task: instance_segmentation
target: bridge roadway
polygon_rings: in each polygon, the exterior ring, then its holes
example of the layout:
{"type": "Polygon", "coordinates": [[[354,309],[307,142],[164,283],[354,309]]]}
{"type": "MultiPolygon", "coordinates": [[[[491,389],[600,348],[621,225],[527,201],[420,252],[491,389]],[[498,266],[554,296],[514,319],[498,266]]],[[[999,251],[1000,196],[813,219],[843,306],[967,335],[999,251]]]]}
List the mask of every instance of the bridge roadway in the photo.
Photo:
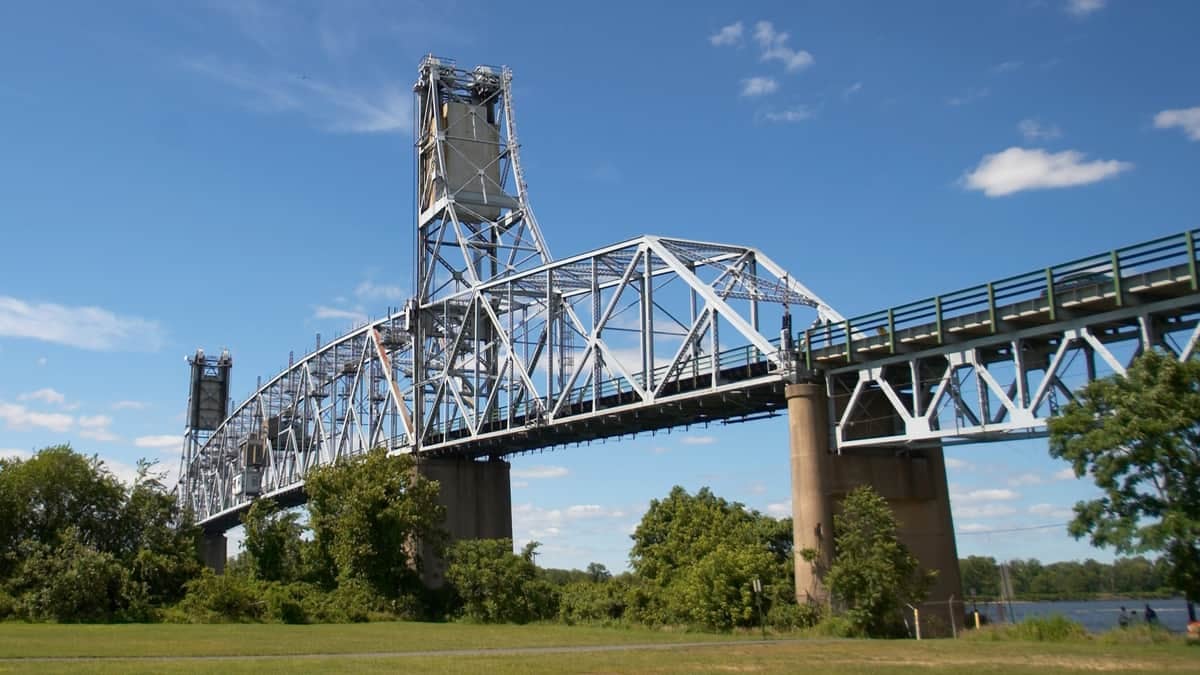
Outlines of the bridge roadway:
{"type": "MultiPolygon", "coordinates": [[[[979,355],[980,366],[1014,359],[1011,347],[1018,338],[1029,346],[1040,345],[1041,359],[1018,360],[1018,371],[1051,370],[1054,355],[1074,326],[1085,326],[1096,347],[1124,340],[1169,347],[1162,336],[1182,330],[1191,332],[1184,345],[1174,347],[1183,359],[1195,351],[1200,302],[1194,241],[1199,229],[904,305],[803,331],[788,359],[795,367],[783,370],[754,345],[721,351],[715,370],[707,354],[693,361],[691,374],[666,383],[651,406],[616,378],[602,382],[599,400],[591,399],[592,386],[577,387],[549,425],[539,415],[502,411],[472,434],[464,423],[439,429],[440,442],[422,456],[501,457],[521,452],[697,424],[746,421],[775,415],[786,406],[783,389],[788,381],[817,378],[825,380],[835,438],[840,450],[905,443],[971,441],[1044,434],[1045,401],[1033,401],[1034,416],[989,424],[943,429],[933,413],[923,435],[897,431],[895,410],[883,413],[892,421],[882,433],[878,424],[856,423],[848,411],[854,404],[855,383],[881,368],[900,366],[905,372],[916,359],[934,359],[942,370],[949,356],[968,350],[979,355]]],[[[914,388],[912,377],[896,385],[898,403],[911,407],[915,390],[928,408],[936,407],[936,379],[914,388]]],[[[208,531],[224,530],[237,525],[240,508],[235,505],[201,522],[208,531]]],[[[287,507],[305,501],[302,480],[267,494],[287,507]]],[[[387,445],[401,448],[408,439],[394,436],[387,445]]],[[[996,392],[983,393],[983,408],[996,399],[996,392]]],[[[950,406],[966,406],[961,398],[944,397],[950,406]]],[[[656,369],[655,381],[670,375],[664,367],[656,369]]],[[[1114,371],[1122,364],[1108,360],[1114,371]]],[[[1008,396],[1019,386],[1009,384],[1008,396]]],[[[770,342],[777,350],[781,339],[770,342]]]]}

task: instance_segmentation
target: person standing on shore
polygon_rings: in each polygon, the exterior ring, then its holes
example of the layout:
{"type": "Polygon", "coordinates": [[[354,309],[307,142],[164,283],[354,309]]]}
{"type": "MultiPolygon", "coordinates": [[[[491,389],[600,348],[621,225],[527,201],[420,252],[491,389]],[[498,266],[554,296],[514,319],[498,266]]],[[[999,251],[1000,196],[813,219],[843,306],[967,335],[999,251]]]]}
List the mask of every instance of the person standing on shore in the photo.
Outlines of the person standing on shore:
{"type": "Polygon", "coordinates": [[[1157,613],[1146,603],[1144,611],[1144,617],[1147,624],[1152,625],[1157,625],[1158,621],[1157,613]]]}

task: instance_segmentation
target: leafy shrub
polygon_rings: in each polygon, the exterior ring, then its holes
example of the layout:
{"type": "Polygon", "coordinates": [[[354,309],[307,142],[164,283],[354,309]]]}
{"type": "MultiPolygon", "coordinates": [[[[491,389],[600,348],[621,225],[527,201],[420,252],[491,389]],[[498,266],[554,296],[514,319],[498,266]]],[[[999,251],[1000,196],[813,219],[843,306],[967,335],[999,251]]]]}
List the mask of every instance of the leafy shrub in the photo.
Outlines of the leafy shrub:
{"type": "Polygon", "coordinates": [[[29,540],[24,541],[20,547],[23,559],[11,582],[11,587],[19,592],[13,611],[27,620],[67,622],[107,622],[124,618],[134,592],[126,569],[109,553],[100,551],[82,541],[80,529],[69,527],[62,532],[62,542],[54,548],[29,540]]]}
{"type": "Polygon", "coordinates": [[[769,609],[766,616],[766,622],[769,626],[782,630],[810,628],[818,624],[825,616],[824,610],[821,606],[813,604],[802,604],[782,602],[775,602],[769,609]]]}
{"type": "Polygon", "coordinates": [[[586,581],[571,582],[562,587],[559,594],[559,619],[568,624],[597,622],[608,623],[622,619],[625,613],[627,585],[618,581],[611,580],[602,582],[586,581]]]}
{"type": "Polygon", "coordinates": [[[966,634],[968,638],[987,641],[1003,641],[1018,640],[1044,642],[1084,641],[1090,639],[1085,628],[1080,623],[1056,614],[1048,616],[1037,616],[1029,617],[1017,624],[993,626],[971,631],[966,634]]]}
{"type": "Polygon", "coordinates": [[[303,624],[308,622],[308,613],[305,607],[305,598],[312,593],[319,592],[313,587],[302,584],[282,584],[273,582],[264,584],[263,595],[265,603],[264,619],[268,621],[289,624],[303,624]]]}
{"type": "Polygon", "coordinates": [[[179,611],[192,623],[209,623],[257,621],[262,618],[266,603],[259,601],[257,585],[249,578],[234,574],[215,574],[206,568],[201,576],[187,583],[185,596],[178,606],[179,611]]]}

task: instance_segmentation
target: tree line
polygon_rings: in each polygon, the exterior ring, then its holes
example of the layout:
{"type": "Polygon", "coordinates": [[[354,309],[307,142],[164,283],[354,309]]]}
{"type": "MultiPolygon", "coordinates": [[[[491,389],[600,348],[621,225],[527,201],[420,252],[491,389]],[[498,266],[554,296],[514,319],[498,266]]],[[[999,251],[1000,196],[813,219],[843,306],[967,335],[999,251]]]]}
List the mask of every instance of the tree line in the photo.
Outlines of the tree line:
{"type": "Polygon", "coordinates": [[[1179,594],[1169,584],[1170,566],[1164,557],[1152,560],[1142,556],[1118,558],[1111,563],[1104,563],[1093,560],[1043,563],[1034,558],[1012,560],[1001,563],[989,556],[970,556],[959,561],[965,598],[991,601],[1001,597],[1001,564],[1007,568],[1013,599],[1020,600],[1074,600],[1128,597],[1169,597],[1179,594]]]}
{"type": "MultiPolygon", "coordinates": [[[[724,499],[705,488],[693,494],[677,486],[665,498],[653,500],[631,538],[630,571],[615,575],[596,562],[584,570],[545,569],[536,565],[536,541],[516,552],[508,539],[448,542],[440,526],[445,514],[436,501],[438,485],[417,475],[410,457],[389,457],[381,449],[337,465],[315,468],[306,477],[307,519],[266,499],[256,500],[243,516],[244,548],[219,575],[200,565],[200,532],[148,464],[141,464],[135,484],[124,487],[99,461],[62,446],[43,449],[28,460],[0,459],[0,619],[69,622],[194,622],[267,621],[293,623],[386,620],[548,621],[683,626],[722,631],[767,624],[782,629],[809,626],[829,617],[829,607],[798,605],[795,600],[791,520],[779,520],[724,499]],[[445,585],[437,589],[423,585],[421,550],[431,550],[445,563],[445,585]]],[[[848,498],[838,518],[840,561],[830,570],[841,634],[891,634],[903,630],[898,608],[921,598],[924,586],[916,561],[895,539],[896,524],[883,498],[865,489],[848,498]]]]}

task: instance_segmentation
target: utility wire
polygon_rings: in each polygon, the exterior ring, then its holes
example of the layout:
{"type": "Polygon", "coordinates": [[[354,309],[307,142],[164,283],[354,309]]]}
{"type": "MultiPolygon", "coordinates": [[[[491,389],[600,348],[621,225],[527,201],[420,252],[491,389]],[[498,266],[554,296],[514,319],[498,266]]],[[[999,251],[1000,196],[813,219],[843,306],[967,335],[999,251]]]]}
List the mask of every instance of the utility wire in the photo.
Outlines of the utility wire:
{"type": "Polygon", "coordinates": [[[955,536],[972,535],[980,535],[1017,532],[1064,527],[1070,523],[1057,523],[1055,524],[1050,524],[1024,527],[1001,529],[984,530],[962,531],[957,531],[955,536]]]}

